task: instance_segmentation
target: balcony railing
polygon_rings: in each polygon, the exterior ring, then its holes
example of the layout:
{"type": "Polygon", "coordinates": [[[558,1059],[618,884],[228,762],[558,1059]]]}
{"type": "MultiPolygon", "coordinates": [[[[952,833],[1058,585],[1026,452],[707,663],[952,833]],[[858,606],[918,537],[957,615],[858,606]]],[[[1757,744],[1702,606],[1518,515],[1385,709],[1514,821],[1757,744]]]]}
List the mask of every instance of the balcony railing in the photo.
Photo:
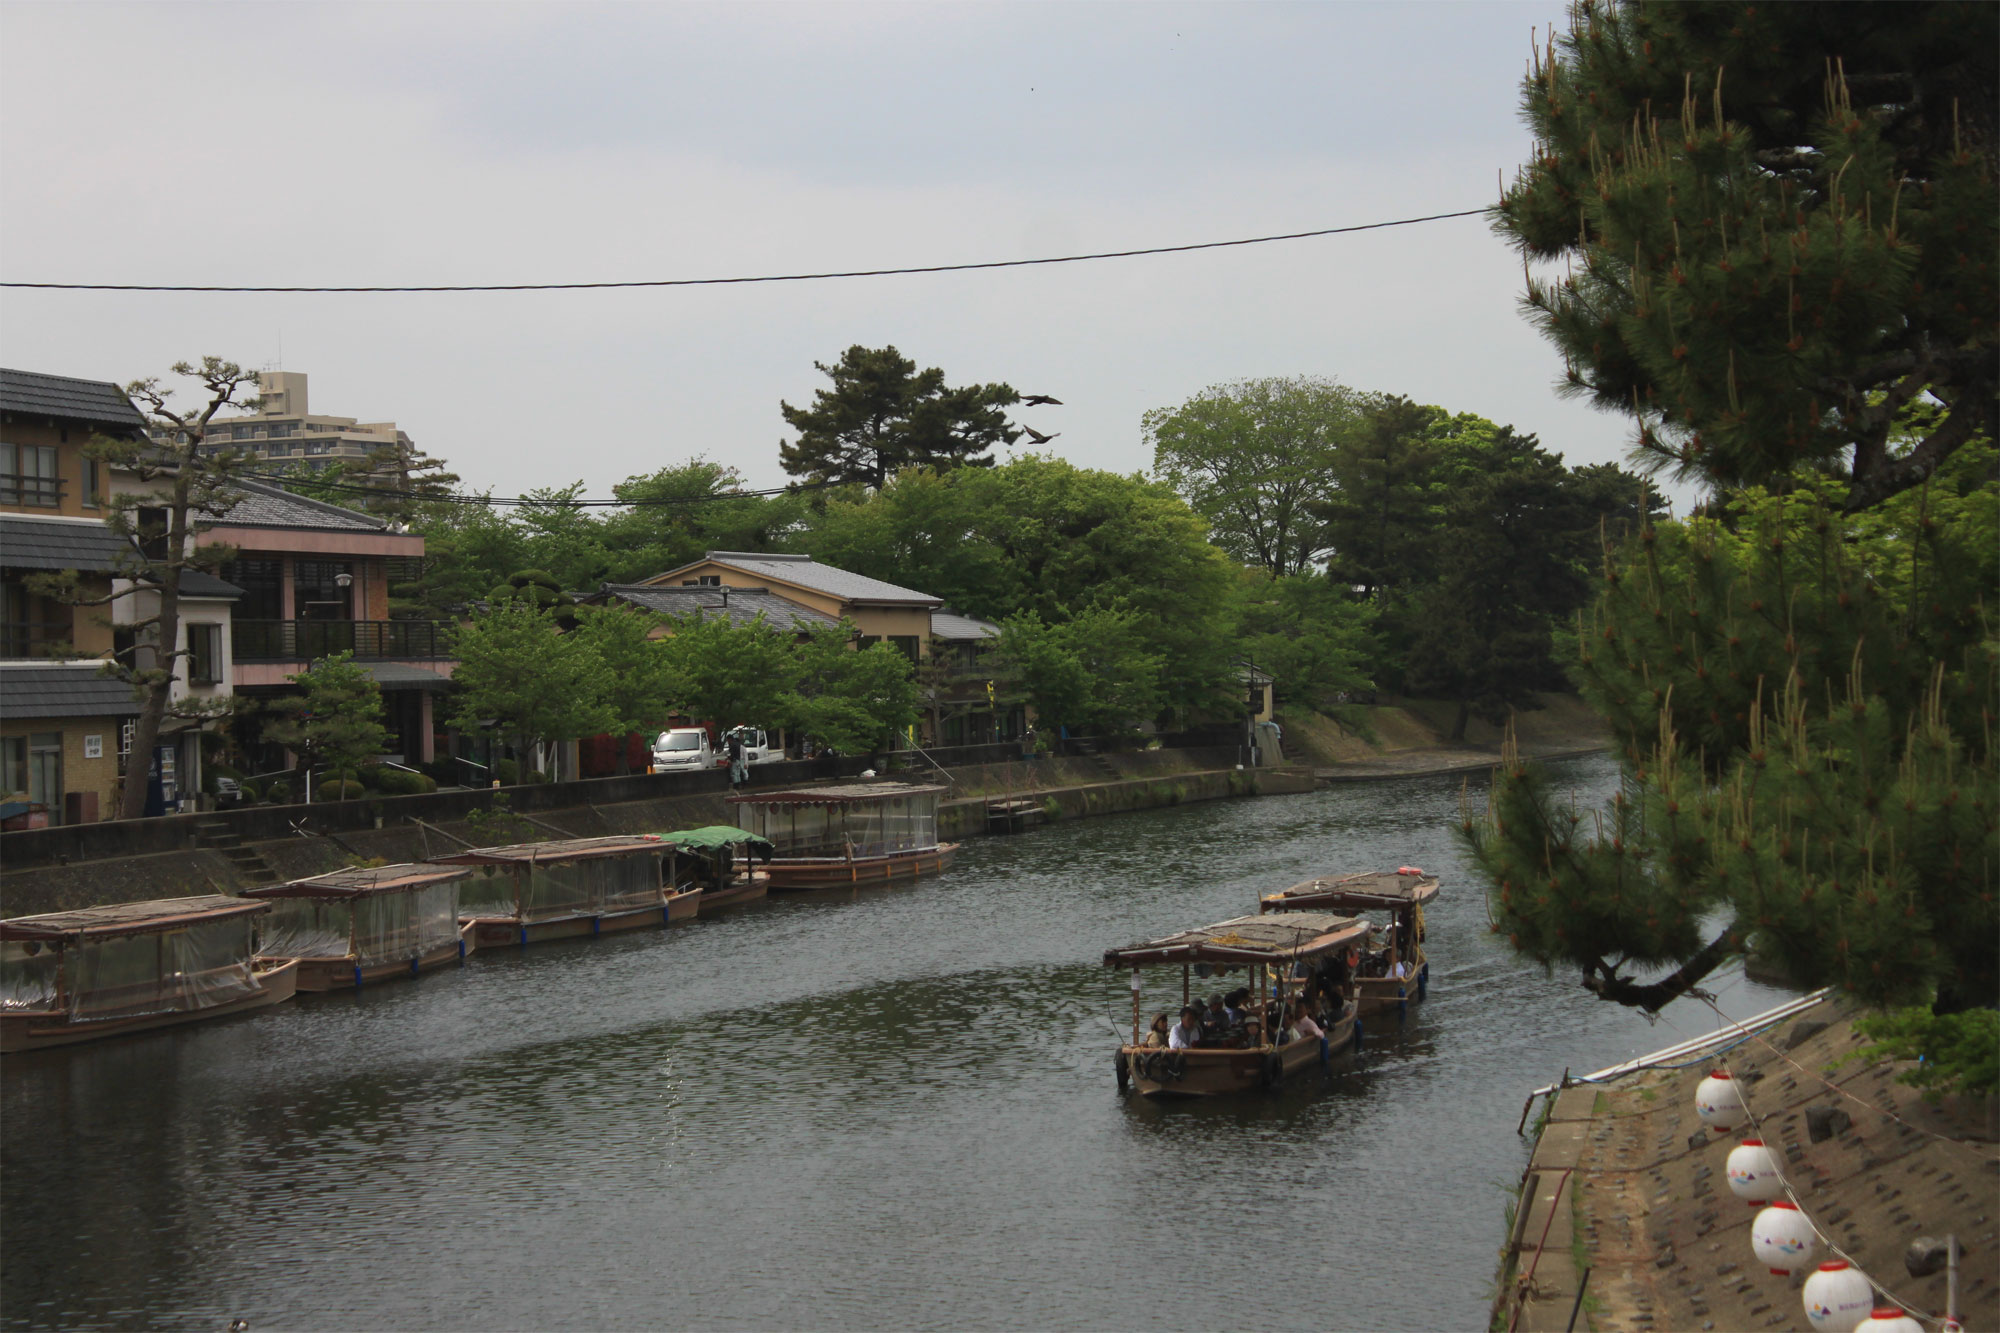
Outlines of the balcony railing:
{"type": "Polygon", "coordinates": [[[448,657],[451,622],[414,620],[365,621],[316,620],[238,620],[232,622],[232,660],[238,662],[310,660],[341,652],[352,652],[357,659],[423,659],[448,657]]]}
{"type": "Polygon", "coordinates": [[[0,504],[29,507],[59,508],[64,487],[62,479],[55,476],[0,473],[0,504]]]}

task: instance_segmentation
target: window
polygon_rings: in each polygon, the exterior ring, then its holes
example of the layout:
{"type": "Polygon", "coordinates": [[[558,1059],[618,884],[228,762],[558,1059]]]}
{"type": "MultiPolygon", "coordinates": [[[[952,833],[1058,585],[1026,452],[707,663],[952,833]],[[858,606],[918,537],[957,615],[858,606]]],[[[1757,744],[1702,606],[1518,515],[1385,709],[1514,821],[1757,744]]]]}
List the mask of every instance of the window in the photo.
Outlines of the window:
{"type": "Polygon", "coordinates": [[[235,425],[230,428],[230,439],[235,440],[246,440],[252,438],[252,429],[246,425],[235,425]]]}
{"type": "Polygon", "coordinates": [[[61,483],[57,470],[57,449],[53,446],[0,443],[0,504],[46,507],[56,507],[60,504],[61,483]]]}
{"type": "Polygon", "coordinates": [[[16,736],[0,738],[0,794],[12,796],[24,794],[28,786],[27,767],[27,738],[16,736]]]}
{"type": "Polygon", "coordinates": [[[82,502],[85,507],[94,508],[99,507],[102,496],[101,471],[102,465],[100,461],[92,458],[83,458],[80,463],[82,490],[82,502]]]}
{"type": "Polygon", "coordinates": [[[187,627],[187,638],[189,653],[189,679],[191,684],[216,684],[222,680],[222,626],[212,623],[190,623],[187,627]]]}
{"type": "Polygon", "coordinates": [[[269,438],[289,438],[297,433],[297,423],[274,423],[269,428],[269,438]]]}
{"type": "Polygon", "coordinates": [[[683,586],[719,587],[721,584],[720,575],[703,575],[693,579],[683,580],[683,586]]]}
{"type": "Polygon", "coordinates": [[[915,636],[890,636],[887,640],[892,647],[905,654],[911,663],[915,664],[919,659],[919,638],[915,636]]]}
{"type": "Polygon", "coordinates": [[[220,572],[224,580],[244,590],[246,595],[235,606],[234,617],[239,619],[275,621],[282,618],[282,562],[275,559],[238,559],[225,565],[220,572]]]}
{"type": "Polygon", "coordinates": [[[352,562],[297,560],[294,564],[294,598],[295,616],[300,619],[347,620],[352,618],[352,562]],[[339,579],[347,575],[348,586],[342,586],[339,579]]]}

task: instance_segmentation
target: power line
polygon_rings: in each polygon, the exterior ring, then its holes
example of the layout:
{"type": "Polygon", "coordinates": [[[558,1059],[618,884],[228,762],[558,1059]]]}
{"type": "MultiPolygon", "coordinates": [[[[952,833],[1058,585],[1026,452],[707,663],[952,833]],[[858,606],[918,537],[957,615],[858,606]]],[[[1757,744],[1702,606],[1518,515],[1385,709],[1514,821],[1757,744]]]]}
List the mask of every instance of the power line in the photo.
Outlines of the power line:
{"type": "Polygon", "coordinates": [[[1365,224],[1227,240],[1037,258],[874,269],[749,276],[585,282],[382,286],[262,286],[0,281],[0,288],[82,291],[177,293],[289,294],[365,294],[559,291],[759,284],[941,273],[1051,265],[1248,246],[1376,230],[1486,214],[1491,210],[1480,208],[1365,224]]]}

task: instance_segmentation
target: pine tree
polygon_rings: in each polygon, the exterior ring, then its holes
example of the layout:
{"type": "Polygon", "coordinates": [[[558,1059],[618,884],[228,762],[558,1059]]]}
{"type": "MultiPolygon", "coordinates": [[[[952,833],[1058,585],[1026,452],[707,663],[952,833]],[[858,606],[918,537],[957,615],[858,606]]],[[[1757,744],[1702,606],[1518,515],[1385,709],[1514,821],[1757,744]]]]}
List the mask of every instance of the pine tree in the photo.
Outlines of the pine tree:
{"type": "Polygon", "coordinates": [[[1613,725],[1624,773],[1620,794],[1600,812],[1575,811],[1512,754],[1496,778],[1487,820],[1466,819],[1463,833],[1494,887],[1494,927],[1543,964],[1577,966],[1594,994],[1656,1011],[1731,957],[1753,949],[1784,964],[1801,985],[1836,984],[1877,1003],[1930,1002],[1940,1014],[1992,1003],[2000,988],[2000,814],[1992,719],[2000,713],[2000,646],[1991,623],[2000,519],[1994,448],[1995,8],[1969,5],[1579,5],[1568,36],[1546,48],[1523,88],[1537,153],[1503,203],[1501,227],[1532,257],[1569,259],[1565,278],[1530,284],[1527,307],[1568,361],[1570,386],[1636,418],[1642,451],[1716,493],[1695,519],[1650,525],[1607,552],[1596,604],[1578,623],[1578,682],[1613,725]]]}
{"type": "Polygon", "coordinates": [[[1012,443],[1022,432],[1008,423],[1003,409],[1020,401],[1019,393],[1004,383],[948,388],[940,368],[921,370],[893,346],[875,349],[854,345],[834,365],[814,364],[833,381],[831,389],[817,389],[810,409],[779,404],[786,422],[799,433],[797,441],[781,443],[780,456],[785,472],[815,483],[861,483],[878,489],[905,467],[923,466],[942,471],[959,466],[992,466],[992,448],[1012,443]]]}
{"type": "Polygon", "coordinates": [[[378,757],[386,749],[388,734],[383,722],[380,685],[354,660],[352,652],[342,652],[312,662],[307,671],[287,677],[299,688],[299,695],[272,705],[275,715],[265,724],[264,739],[298,752],[307,769],[330,773],[344,784],[338,788],[344,800],[349,792],[343,780],[357,778],[359,766],[378,757]]]}
{"type": "Polygon", "coordinates": [[[1567,389],[1637,418],[1639,448],[1682,476],[1726,487],[1778,482],[1802,468],[1832,470],[1846,479],[1845,507],[1859,510],[1919,483],[1975,433],[1994,434],[1996,419],[1995,255],[2000,233],[1994,166],[1999,7],[1953,3],[1584,3],[1573,8],[1569,32],[1537,54],[1522,100],[1536,137],[1534,156],[1502,199],[1497,226],[1531,260],[1563,263],[1562,277],[1529,280],[1527,310],[1564,355],[1567,389]],[[1927,393],[1945,405],[1933,429],[1904,451],[1891,449],[1889,435],[1902,409],[1927,393]]]}

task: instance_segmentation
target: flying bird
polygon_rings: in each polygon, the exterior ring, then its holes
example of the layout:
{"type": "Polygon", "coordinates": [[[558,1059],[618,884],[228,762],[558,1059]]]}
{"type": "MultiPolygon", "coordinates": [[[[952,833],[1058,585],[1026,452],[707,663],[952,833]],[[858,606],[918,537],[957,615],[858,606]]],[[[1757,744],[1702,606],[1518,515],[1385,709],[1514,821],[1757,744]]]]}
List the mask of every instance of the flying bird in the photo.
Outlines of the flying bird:
{"type": "Polygon", "coordinates": [[[1037,431],[1030,427],[1022,426],[1022,431],[1030,437],[1036,445],[1044,445],[1056,438],[1058,438],[1061,432],[1046,434],[1037,431]]]}
{"type": "Polygon", "coordinates": [[[1022,399],[1023,405],[1033,406],[1038,405],[1063,405],[1061,400],[1045,395],[1036,394],[1026,396],[1022,399]]]}

